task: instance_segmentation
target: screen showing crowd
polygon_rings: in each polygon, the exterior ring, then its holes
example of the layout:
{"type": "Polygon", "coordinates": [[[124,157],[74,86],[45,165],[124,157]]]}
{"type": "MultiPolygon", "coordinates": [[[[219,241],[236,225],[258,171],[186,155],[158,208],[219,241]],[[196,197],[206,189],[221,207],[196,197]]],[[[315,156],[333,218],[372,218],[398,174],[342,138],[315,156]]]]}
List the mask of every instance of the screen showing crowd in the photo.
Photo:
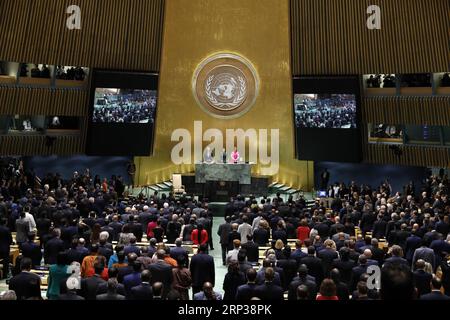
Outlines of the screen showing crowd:
{"type": "Polygon", "coordinates": [[[301,128],[329,128],[346,129],[357,128],[356,100],[356,96],[351,94],[294,94],[294,107],[296,127],[301,128]]]}
{"type": "Polygon", "coordinates": [[[93,115],[93,122],[96,123],[153,123],[157,104],[157,92],[153,90],[118,89],[114,88],[97,88],[95,91],[95,97],[93,115]]]}

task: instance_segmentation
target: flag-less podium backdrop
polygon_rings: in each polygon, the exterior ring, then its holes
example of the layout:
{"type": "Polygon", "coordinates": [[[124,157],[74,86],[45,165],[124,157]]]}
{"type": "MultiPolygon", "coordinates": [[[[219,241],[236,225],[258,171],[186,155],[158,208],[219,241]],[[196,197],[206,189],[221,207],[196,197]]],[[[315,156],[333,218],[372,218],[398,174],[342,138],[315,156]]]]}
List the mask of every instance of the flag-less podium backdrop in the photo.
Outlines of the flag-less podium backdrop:
{"type": "Polygon", "coordinates": [[[254,162],[252,177],[271,176],[271,180],[305,190],[311,189],[313,185],[313,163],[295,160],[292,79],[290,60],[289,0],[170,0],[166,3],[163,45],[155,135],[154,153],[150,157],[136,157],[137,182],[142,185],[155,183],[170,179],[173,173],[195,173],[195,164],[202,160],[202,152],[209,145],[218,155],[224,147],[229,155],[237,145],[244,162],[254,162]]]}

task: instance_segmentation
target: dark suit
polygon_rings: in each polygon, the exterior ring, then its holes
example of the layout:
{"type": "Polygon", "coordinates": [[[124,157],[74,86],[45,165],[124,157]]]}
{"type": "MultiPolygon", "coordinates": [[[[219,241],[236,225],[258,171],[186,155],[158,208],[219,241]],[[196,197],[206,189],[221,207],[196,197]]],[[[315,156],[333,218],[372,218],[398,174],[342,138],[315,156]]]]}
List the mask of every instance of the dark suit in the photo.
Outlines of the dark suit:
{"type": "MultiPolygon", "coordinates": [[[[256,282],[259,286],[260,285],[264,284],[265,280],[265,268],[261,268],[257,273],[256,282]]],[[[273,283],[273,284],[281,287],[282,285],[281,274],[275,270],[274,269],[275,273],[273,283]]]]}
{"type": "Polygon", "coordinates": [[[205,253],[198,253],[192,257],[190,265],[190,269],[192,277],[192,282],[193,290],[199,290],[193,293],[197,293],[203,286],[204,282],[211,282],[214,287],[215,281],[215,266],[213,257],[205,253]]]}
{"type": "Polygon", "coordinates": [[[307,255],[309,256],[303,258],[300,260],[300,264],[304,264],[307,266],[308,270],[308,274],[309,274],[314,277],[315,277],[317,286],[318,285],[320,285],[324,277],[323,272],[322,262],[321,259],[311,255],[307,255]]]}
{"type": "Polygon", "coordinates": [[[352,271],[351,289],[354,290],[356,289],[357,285],[357,284],[360,280],[361,276],[362,275],[367,272],[367,269],[368,265],[366,264],[364,265],[359,265],[353,268],[352,271]]]}
{"type": "Polygon", "coordinates": [[[331,269],[331,265],[334,259],[338,258],[338,255],[336,251],[331,249],[323,249],[325,250],[321,250],[318,254],[318,257],[322,260],[323,272],[325,277],[327,277],[328,276],[331,269]]]}
{"type": "Polygon", "coordinates": [[[123,282],[125,290],[125,295],[129,300],[131,296],[131,289],[136,286],[140,285],[142,281],[141,282],[141,277],[140,272],[133,272],[133,273],[126,275],[123,282]]]}
{"type": "Polygon", "coordinates": [[[259,256],[259,245],[252,241],[249,241],[244,244],[241,247],[246,250],[246,252],[247,260],[250,262],[258,262],[259,256]]]}
{"type": "Polygon", "coordinates": [[[348,286],[349,285],[351,284],[352,276],[352,270],[355,265],[354,261],[352,260],[343,261],[339,259],[335,259],[332,264],[332,268],[337,268],[340,272],[341,281],[345,282],[348,286]]]}
{"type": "Polygon", "coordinates": [[[428,273],[423,270],[416,270],[413,274],[413,276],[416,289],[417,288],[419,296],[430,293],[431,292],[431,288],[430,284],[432,279],[432,275],[428,273]]]}
{"type": "Polygon", "coordinates": [[[253,241],[259,245],[261,246],[265,246],[268,244],[270,236],[270,233],[268,229],[266,229],[258,227],[253,233],[253,241]]]}
{"type": "Polygon", "coordinates": [[[3,274],[5,277],[8,275],[9,269],[9,264],[10,246],[12,243],[12,236],[10,231],[7,227],[3,226],[0,226],[0,259],[4,261],[2,262],[3,266],[3,274]]]}
{"type": "Polygon", "coordinates": [[[148,283],[141,283],[140,285],[136,286],[131,289],[131,299],[134,300],[151,300],[153,299],[153,295],[152,286],[148,283]]]}
{"type": "Polygon", "coordinates": [[[308,275],[305,279],[302,279],[298,277],[294,278],[294,280],[290,283],[288,291],[288,300],[297,300],[297,288],[301,285],[305,285],[308,289],[309,296],[309,300],[315,300],[317,293],[317,286],[314,278],[308,275]]]}
{"type": "Polygon", "coordinates": [[[233,242],[235,240],[241,240],[241,237],[239,232],[235,231],[231,231],[228,235],[227,250],[230,251],[234,249],[233,242]]]}
{"type": "Polygon", "coordinates": [[[107,243],[103,245],[99,245],[99,248],[98,253],[106,258],[106,261],[109,261],[109,259],[114,252],[113,253],[112,245],[108,243],[107,243]]]}
{"type": "Polygon", "coordinates": [[[182,247],[174,247],[170,249],[170,257],[171,257],[176,260],[177,260],[177,257],[182,256],[184,257],[186,263],[189,261],[188,254],[187,250],[182,247]]]}
{"type": "MultiPolygon", "coordinates": [[[[97,291],[97,295],[103,294],[107,293],[107,283],[105,280],[105,282],[100,284],[98,287],[97,291]]],[[[125,296],[125,288],[123,284],[119,283],[118,284],[116,292],[121,295],[125,296]]]]}
{"type": "Polygon", "coordinates": [[[128,266],[127,264],[127,266],[119,268],[118,271],[117,279],[119,283],[123,283],[124,279],[125,276],[132,273],[133,271],[133,270],[132,266],[128,266]]]}
{"type": "Polygon", "coordinates": [[[340,301],[344,301],[349,300],[349,297],[350,293],[349,288],[347,284],[343,282],[340,282],[336,284],[336,294],[338,297],[340,301]]]}
{"type": "Polygon", "coordinates": [[[245,284],[245,282],[246,282],[244,273],[240,272],[236,273],[227,273],[225,276],[223,284],[224,294],[223,300],[234,300],[236,296],[238,287],[245,284]]]}
{"type": "Polygon", "coordinates": [[[428,301],[435,300],[443,300],[447,301],[450,300],[450,297],[445,295],[440,292],[436,291],[431,291],[433,292],[424,295],[420,297],[420,300],[424,300],[428,301]]]}
{"type": "Polygon", "coordinates": [[[292,259],[282,259],[277,261],[277,265],[276,266],[282,269],[282,272],[281,277],[283,281],[283,289],[287,290],[289,285],[297,273],[297,264],[296,260],[292,259]]]}
{"type": "Polygon", "coordinates": [[[245,276],[247,271],[248,270],[252,268],[252,264],[248,262],[244,261],[245,262],[240,262],[239,265],[239,269],[245,276]]]}
{"type": "Polygon", "coordinates": [[[96,300],[97,293],[98,287],[102,284],[107,282],[98,275],[96,273],[95,275],[89,278],[82,279],[81,282],[81,296],[82,296],[87,300],[96,300]]]}
{"type": "Polygon", "coordinates": [[[405,248],[405,258],[411,263],[415,250],[420,247],[422,240],[421,238],[415,235],[411,235],[411,236],[407,238],[405,248]]]}
{"type": "Polygon", "coordinates": [[[259,298],[264,301],[283,301],[284,299],[284,292],[282,288],[272,283],[265,283],[261,285],[260,285],[255,288],[255,295],[259,298]]]}
{"type": "Polygon", "coordinates": [[[9,286],[9,290],[14,290],[16,294],[18,300],[25,300],[31,298],[37,298],[41,299],[41,291],[40,289],[41,281],[39,276],[29,272],[23,271],[15,276],[10,280],[9,286]]]}
{"type": "Polygon", "coordinates": [[[384,220],[379,220],[375,222],[373,228],[373,232],[372,236],[377,239],[380,239],[385,237],[386,236],[386,232],[387,222],[384,220]]]}
{"type": "Polygon", "coordinates": [[[125,256],[128,256],[128,254],[133,253],[134,253],[138,256],[140,256],[140,248],[135,244],[132,244],[125,246],[124,251],[125,256]]]}
{"type": "Polygon", "coordinates": [[[107,293],[105,294],[101,294],[96,296],[96,300],[103,301],[110,301],[121,300],[125,300],[125,296],[121,295],[120,295],[117,293],[113,294],[111,293],[107,293]]]}
{"type": "Polygon", "coordinates": [[[44,258],[45,264],[56,264],[57,257],[58,253],[64,251],[65,249],[64,242],[60,239],[55,237],[46,242],[44,253],[44,258]]]}
{"type": "Polygon", "coordinates": [[[59,300],[70,301],[86,300],[84,298],[76,294],[76,292],[72,291],[68,291],[68,292],[64,294],[60,294],[59,296],[59,300]]]}
{"type": "Polygon", "coordinates": [[[383,266],[396,265],[403,264],[407,266],[409,266],[408,261],[405,259],[401,257],[398,257],[394,256],[385,260],[385,264],[384,262],[383,266]]]}
{"type": "Polygon", "coordinates": [[[165,262],[161,260],[158,260],[158,261],[154,263],[149,266],[149,269],[151,273],[151,283],[153,284],[156,282],[162,282],[164,286],[164,288],[162,296],[165,298],[169,292],[173,281],[173,277],[172,268],[170,265],[165,262]]]}
{"type": "Polygon", "coordinates": [[[236,297],[235,300],[252,300],[250,299],[256,296],[255,291],[257,285],[254,283],[249,283],[239,286],[237,289],[236,297]]]}
{"type": "Polygon", "coordinates": [[[307,253],[304,252],[300,249],[295,249],[297,250],[293,251],[290,257],[292,259],[296,260],[298,267],[300,264],[300,260],[305,257],[308,256],[307,253]]]}
{"type": "Polygon", "coordinates": [[[119,222],[112,222],[107,226],[110,226],[114,231],[112,235],[110,240],[113,241],[118,241],[119,239],[119,234],[120,234],[123,227],[123,226],[124,225],[119,222]]]}
{"type": "Polygon", "coordinates": [[[68,263],[74,262],[75,261],[80,263],[81,264],[85,256],[80,252],[76,249],[72,248],[67,251],[67,259],[68,263]]]}
{"type": "Polygon", "coordinates": [[[22,244],[21,247],[23,257],[27,257],[31,259],[32,261],[33,266],[39,266],[41,262],[42,257],[42,253],[39,245],[31,241],[29,241],[22,244]]]}

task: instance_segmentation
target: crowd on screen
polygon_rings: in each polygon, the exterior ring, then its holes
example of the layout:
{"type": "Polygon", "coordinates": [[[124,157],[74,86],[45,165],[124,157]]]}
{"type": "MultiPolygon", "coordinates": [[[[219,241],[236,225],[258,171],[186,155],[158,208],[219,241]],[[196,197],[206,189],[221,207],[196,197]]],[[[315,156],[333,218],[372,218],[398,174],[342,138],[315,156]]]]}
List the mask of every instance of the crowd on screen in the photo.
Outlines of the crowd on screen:
{"type": "Polygon", "coordinates": [[[312,99],[305,97],[300,105],[296,105],[295,116],[296,126],[304,128],[356,128],[357,115],[356,114],[356,102],[354,96],[347,98],[346,95],[332,95],[332,97],[321,97],[312,99]]]}
{"type": "Polygon", "coordinates": [[[93,119],[93,123],[146,123],[153,122],[156,109],[156,96],[155,96],[145,91],[140,92],[136,91],[130,94],[105,94],[102,99],[96,99],[98,103],[94,106],[93,119]]]}
{"type": "Polygon", "coordinates": [[[1,299],[41,299],[41,279],[35,270],[49,266],[47,298],[58,300],[252,300],[333,300],[408,299],[439,300],[450,299],[449,182],[446,175],[430,176],[419,190],[409,184],[402,193],[393,191],[386,181],[377,187],[337,184],[333,186],[328,205],[319,198],[310,207],[304,198],[283,200],[281,196],[260,199],[235,197],[225,207],[225,218],[214,235],[212,214],[207,201],[196,201],[189,197],[174,198],[173,194],[132,197],[120,196],[116,189],[117,181],[92,179],[88,170],[66,181],[53,174],[40,179],[20,167],[2,173],[0,208],[0,250],[4,276],[9,275],[8,262],[13,231],[21,251],[9,280],[9,290],[1,295],[1,299]],[[216,288],[216,267],[211,252],[214,248],[212,238],[217,236],[220,240],[223,264],[228,271],[223,280],[222,291],[216,288]],[[381,290],[373,286],[368,271],[369,266],[381,267],[381,290]],[[80,268],[81,287],[67,280],[72,269],[80,268]]]}

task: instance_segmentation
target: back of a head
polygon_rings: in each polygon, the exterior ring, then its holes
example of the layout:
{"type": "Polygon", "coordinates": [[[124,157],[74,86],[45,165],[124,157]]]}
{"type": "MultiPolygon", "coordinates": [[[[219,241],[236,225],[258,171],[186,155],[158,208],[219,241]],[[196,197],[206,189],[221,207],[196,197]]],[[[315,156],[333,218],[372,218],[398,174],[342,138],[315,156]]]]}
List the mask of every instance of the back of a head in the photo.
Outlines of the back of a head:
{"type": "Polygon", "coordinates": [[[339,251],[339,254],[342,261],[348,261],[350,257],[350,249],[346,247],[342,247],[339,251]]]}
{"type": "Polygon", "coordinates": [[[140,272],[142,269],[142,263],[139,261],[135,261],[133,264],[133,271],[136,272],[140,272]]]}
{"type": "Polygon", "coordinates": [[[57,260],[56,258],[57,265],[66,265],[67,263],[67,253],[64,251],[57,253],[57,260]]]}
{"type": "Polygon", "coordinates": [[[163,283],[161,282],[156,282],[152,285],[153,293],[154,297],[158,297],[162,296],[163,287],[163,283]]]}
{"type": "Polygon", "coordinates": [[[403,252],[402,248],[398,245],[393,245],[391,250],[392,250],[391,252],[393,256],[397,257],[401,257],[403,256],[403,252]]]}
{"type": "Polygon", "coordinates": [[[265,281],[269,283],[270,283],[274,280],[275,274],[275,270],[274,272],[273,268],[269,267],[265,269],[265,281]]]}
{"type": "Polygon", "coordinates": [[[418,259],[415,264],[416,269],[424,269],[425,267],[425,261],[422,259],[418,259]]]}
{"type": "Polygon", "coordinates": [[[331,279],[336,283],[339,283],[340,281],[340,276],[341,278],[340,271],[336,268],[335,268],[331,270],[330,275],[331,279]]]}
{"type": "Polygon", "coordinates": [[[8,291],[1,292],[0,295],[0,300],[5,301],[13,301],[17,300],[17,296],[14,290],[6,290],[8,291]]]}
{"type": "Polygon", "coordinates": [[[234,274],[232,273],[238,273],[239,271],[239,265],[238,261],[234,260],[231,260],[228,266],[228,273],[234,274]]]}
{"type": "Polygon", "coordinates": [[[115,293],[117,292],[118,282],[115,278],[111,279],[108,279],[107,285],[107,289],[109,293],[115,293]]]}
{"type": "Polygon", "coordinates": [[[99,248],[98,244],[94,243],[95,244],[91,244],[91,250],[90,248],[91,253],[97,253],[99,248]]]}
{"type": "Polygon", "coordinates": [[[366,256],[362,254],[362,255],[359,256],[358,261],[360,265],[363,265],[367,264],[367,256],[366,256]]]}
{"type": "Polygon", "coordinates": [[[142,282],[146,282],[149,283],[151,279],[151,275],[150,271],[146,269],[147,270],[143,270],[141,274],[141,280],[142,282]]]}
{"type": "Polygon", "coordinates": [[[361,295],[366,295],[368,294],[368,290],[367,283],[363,281],[359,281],[357,285],[357,289],[358,293],[361,297],[361,295]]]}
{"type": "Polygon", "coordinates": [[[110,267],[112,268],[108,268],[108,278],[116,278],[118,275],[118,269],[114,267],[110,267]]]}
{"type": "Polygon", "coordinates": [[[308,268],[305,264],[301,264],[303,265],[300,265],[298,271],[299,277],[303,279],[304,277],[305,279],[308,274],[308,268]]]}
{"type": "Polygon", "coordinates": [[[434,290],[440,290],[442,286],[442,282],[438,277],[434,276],[433,277],[431,281],[431,289],[434,290]]]}
{"type": "Polygon", "coordinates": [[[243,250],[241,249],[238,254],[237,256],[239,264],[240,263],[241,263],[245,261],[246,259],[246,250],[243,250]]]}
{"type": "Polygon", "coordinates": [[[129,264],[133,264],[137,259],[138,257],[136,253],[132,252],[133,253],[129,253],[127,257],[128,261],[129,264]]]}
{"type": "Polygon", "coordinates": [[[165,251],[163,249],[159,249],[156,254],[158,259],[163,260],[165,257],[165,251]]]}
{"type": "Polygon", "coordinates": [[[383,267],[381,274],[381,289],[380,293],[382,300],[409,300],[414,298],[415,289],[414,287],[412,274],[408,266],[401,264],[394,264],[387,266],[383,267]]]}
{"type": "Polygon", "coordinates": [[[257,274],[256,270],[252,268],[248,269],[246,273],[248,282],[255,282],[257,274]]]}
{"type": "Polygon", "coordinates": [[[234,240],[233,241],[233,245],[235,249],[238,249],[240,247],[241,243],[241,241],[237,239],[236,239],[234,240]]]}
{"type": "Polygon", "coordinates": [[[104,269],[104,264],[102,262],[98,261],[97,260],[94,264],[94,268],[95,274],[100,275],[101,275],[104,269]]]}
{"type": "Polygon", "coordinates": [[[31,269],[32,265],[32,260],[30,258],[26,257],[23,257],[20,264],[20,268],[22,271],[26,271],[31,269]]]}
{"type": "Polygon", "coordinates": [[[206,244],[201,244],[199,247],[199,251],[204,252],[204,253],[208,251],[208,245],[206,244]]]}
{"type": "Polygon", "coordinates": [[[323,296],[327,297],[331,297],[336,295],[336,286],[335,282],[331,279],[329,279],[327,278],[322,281],[320,288],[320,294],[323,296]]]}
{"type": "Polygon", "coordinates": [[[296,292],[297,296],[297,300],[308,300],[309,296],[309,290],[307,286],[305,285],[301,285],[297,287],[297,291],[296,292]]]}

